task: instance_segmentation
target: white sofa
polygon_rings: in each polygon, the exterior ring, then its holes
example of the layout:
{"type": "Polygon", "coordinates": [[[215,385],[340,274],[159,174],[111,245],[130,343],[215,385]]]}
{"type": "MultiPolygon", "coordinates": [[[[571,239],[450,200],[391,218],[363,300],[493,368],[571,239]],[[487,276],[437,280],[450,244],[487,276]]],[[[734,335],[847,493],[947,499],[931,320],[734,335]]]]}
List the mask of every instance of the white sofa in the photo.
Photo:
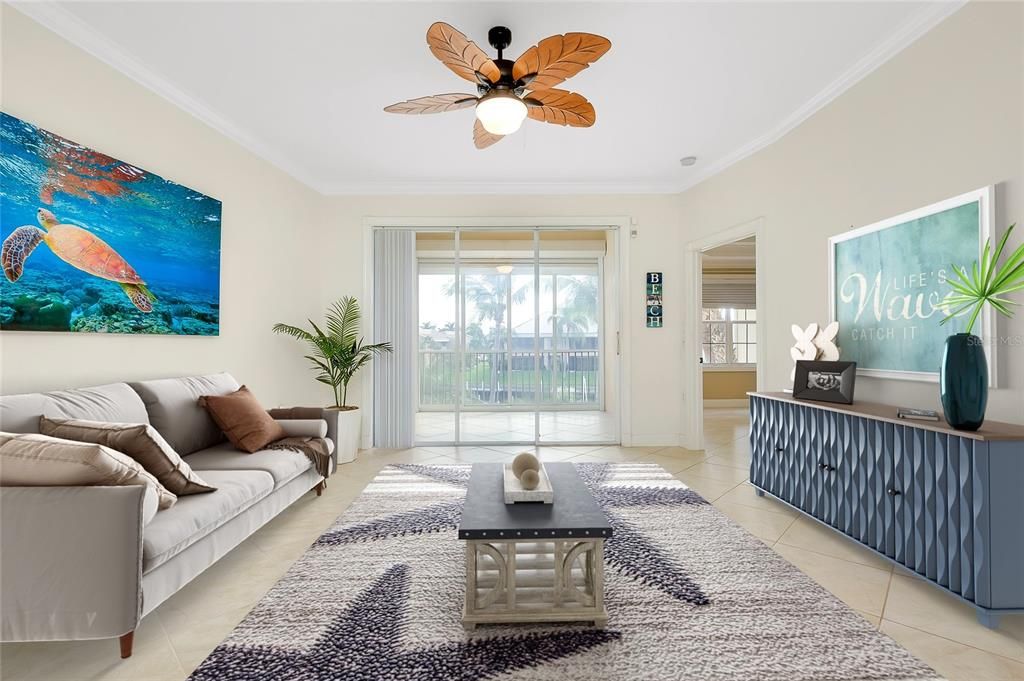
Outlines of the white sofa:
{"type": "MultiPolygon", "coordinates": [[[[40,415],[128,423],[151,423],[205,481],[218,488],[215,492],[183,496],[169,509],[152,514],[154,499],[147,499],[142,486],[110,487],[0,487],[0,641],[76,640],[120,637],[122,658],[131,655],[133,632],[142,618],[300,497],[315,489],[319,495],[323,481],[304,454],[296,451],[260,451],[249,455],[233,448],[196,400],[202,395],[230,393],[240,387],[234,377],[225,374],[113,384],[72,390],[0,397],[0,430],[7,432],[37,432],[40,415]]],[[[326,435],[326,421],[319,435],[326,435]]]]}

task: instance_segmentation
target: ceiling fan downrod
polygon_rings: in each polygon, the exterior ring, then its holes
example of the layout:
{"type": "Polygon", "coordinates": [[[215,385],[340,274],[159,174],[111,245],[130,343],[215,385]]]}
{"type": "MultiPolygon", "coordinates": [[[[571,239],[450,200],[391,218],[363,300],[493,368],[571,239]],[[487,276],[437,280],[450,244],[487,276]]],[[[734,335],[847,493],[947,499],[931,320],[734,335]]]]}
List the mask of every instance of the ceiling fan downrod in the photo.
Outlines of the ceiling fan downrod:
{"type": "Polygon", "coordinates": [[[508,27],[500,26],[495,26],[490,29],[488,33],[488,39],[489,43],[498,53],[498,59],[503,59],[503,50],[508,48],[512,40],[512,32],[508,27]]]}

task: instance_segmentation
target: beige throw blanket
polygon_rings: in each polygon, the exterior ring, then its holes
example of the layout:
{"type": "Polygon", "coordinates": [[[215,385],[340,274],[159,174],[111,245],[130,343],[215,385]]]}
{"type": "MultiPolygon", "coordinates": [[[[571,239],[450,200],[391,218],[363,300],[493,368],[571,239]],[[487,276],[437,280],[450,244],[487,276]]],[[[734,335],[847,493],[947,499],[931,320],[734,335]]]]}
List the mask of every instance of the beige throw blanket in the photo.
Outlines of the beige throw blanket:
{"type": "Polygon", "coordinates": [[[330,458],[325,441],[321,438],[305,437],[288,437],[275,441],[266,447],[271,450],[298,450],[305,454],[314,465],[318,473],[325,479],[329,477],[330,471],[330,458]]]}

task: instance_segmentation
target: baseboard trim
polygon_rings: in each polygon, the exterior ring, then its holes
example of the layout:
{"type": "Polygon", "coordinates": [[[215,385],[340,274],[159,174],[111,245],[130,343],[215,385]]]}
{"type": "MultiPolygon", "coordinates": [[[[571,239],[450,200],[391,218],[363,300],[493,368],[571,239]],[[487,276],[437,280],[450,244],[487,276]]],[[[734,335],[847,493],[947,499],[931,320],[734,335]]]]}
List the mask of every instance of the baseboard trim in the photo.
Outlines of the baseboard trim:
{"type": "Polygon", "coordinates": [[[622,446],[645,447],[669,447],[682,446],[683,438],[682,434],[678,433],[645,433],[641,434],[632,434],[629,444],[622,446]]]}
{"type": "Polygon", "coordinates": [[[741,398],[737,399],[704,399],[703,404],[704,408],[730,408],[747,407],[749,403],[747,398],[741,398]]]}

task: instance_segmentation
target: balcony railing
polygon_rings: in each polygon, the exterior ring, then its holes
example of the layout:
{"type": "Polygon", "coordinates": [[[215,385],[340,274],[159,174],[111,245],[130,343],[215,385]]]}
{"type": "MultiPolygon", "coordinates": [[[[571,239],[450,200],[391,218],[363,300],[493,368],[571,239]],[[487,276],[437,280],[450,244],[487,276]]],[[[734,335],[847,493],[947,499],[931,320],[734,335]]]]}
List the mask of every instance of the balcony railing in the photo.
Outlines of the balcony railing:
{"type": "MultiPolygon", "coordinates": [[[[492,351],[463,353],[461,405],[468,408],[494,406],[526,406],[540,404],[555,408],[559,406],[599,408],[600,402],[599,380],[600,363],[598,350],[544,350],[540,352],[539,391],[533,351],[522,352],[492,351]]],[[[441,408],[453,406],[457,390],[456,381],[459,365],[459,354],[453,351],[421,350],[419,354],[419,399],[421,408],[441,408]]]]}

